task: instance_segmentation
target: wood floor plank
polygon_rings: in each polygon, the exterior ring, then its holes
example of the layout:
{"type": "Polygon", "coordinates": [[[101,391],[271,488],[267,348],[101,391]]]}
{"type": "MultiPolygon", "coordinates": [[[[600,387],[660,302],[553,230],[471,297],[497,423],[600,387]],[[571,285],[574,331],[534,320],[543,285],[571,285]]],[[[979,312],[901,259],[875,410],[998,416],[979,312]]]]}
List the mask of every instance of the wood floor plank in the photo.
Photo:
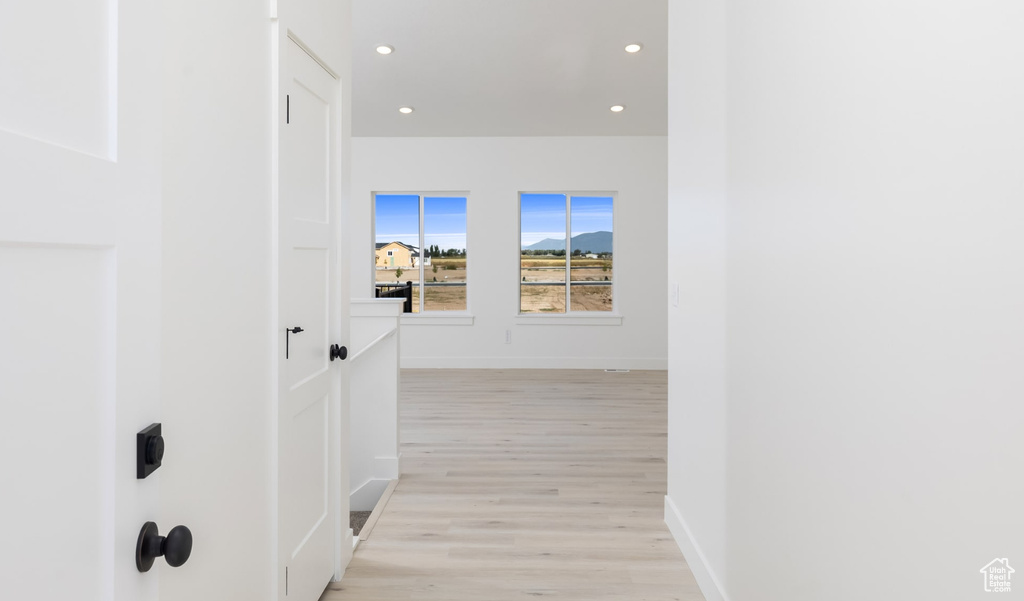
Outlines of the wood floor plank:
{"type": "Polygon", "coordinates": [[[342,581],[331,585],[320,601],[502,601],[542,597],[567,600],[704,601],[692,575],[662,519],[666,486],[666,372],[611,373],[579,370],[403,370],[400,414],[404,472],[370,538],[358,547],[342,581]]]}

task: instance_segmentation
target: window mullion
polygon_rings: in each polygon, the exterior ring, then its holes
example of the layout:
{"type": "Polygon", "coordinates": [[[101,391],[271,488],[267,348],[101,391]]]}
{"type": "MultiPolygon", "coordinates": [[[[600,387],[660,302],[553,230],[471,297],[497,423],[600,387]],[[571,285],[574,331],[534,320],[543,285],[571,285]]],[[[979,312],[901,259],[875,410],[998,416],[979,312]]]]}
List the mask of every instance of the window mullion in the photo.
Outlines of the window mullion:
{"type": "Polygon", "coordinates": [[[425,220],[425,197],[419,194],[419,242],[420,260],[418,265],[419,271],[419,313],[425,312],[425,271],[424,267],[425,259],[425,228],[424,224],[425,220]]]}
{"type": "Polygon", "coordinates": [[[565,312],[567,315],[571,310],[571,250],[571,194],[566,193],[566,224],[565,229],[566,233],[565,240],[565,312]]]}

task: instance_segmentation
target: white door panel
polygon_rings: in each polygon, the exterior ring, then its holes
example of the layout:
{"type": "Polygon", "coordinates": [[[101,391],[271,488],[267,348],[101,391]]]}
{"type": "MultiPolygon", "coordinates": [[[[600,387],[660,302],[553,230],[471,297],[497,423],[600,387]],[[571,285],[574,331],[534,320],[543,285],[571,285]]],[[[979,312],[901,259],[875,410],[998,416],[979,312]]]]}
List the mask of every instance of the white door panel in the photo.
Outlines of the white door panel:
{"type": "Polygon", "coordinates": [[[0,465],[4,540],[0,548],[0,579],[4,598],[54,600],[72,597],[88,601],[156,601],[159,568],[141,575],[135,567],[135,542],[145,520],[157,520],[159,471],[143,481],[135,478],[135,433],[159,418],[160,247],[159,122],[152,113],[152,90],[160,88],[153,64],[159,61],[155,8],[151,3],[119,3],[114,0],[55,0],[43,3],[8,3],[0,20],[0,238],[0,398],[4,412],[0,424],[0,465]]]}
{"type": "Polygon", "coordinates": [[[114,146],[113,126],[116,122],[116,99],[113,86],[117,83],[117,2],[110,0],[65,0],[57,2],[8,2],[3,5],[3,17],[0,21],[0,56],[5,57],[0,63],[0,129],[104,158],[112,158],[114,146]],[[31,60],[6,60],[7,57],[25,57],[31,60]]]}
{"type": "Polygon", "coordinates": [[[280,329],[301,327],[304,331],[288,335],[288,357],[281,353],[279,407],[279,544],[284,600],[316,601],[335,573],[336,501],[339,472],[332,446],[338,446],[340,364],[329,360],[330,335],[338,330],[339,300],[334,287],[337,277],[337,144],[339,117],[336,103],[338,82],[290,39],[283,49],[282,90],[286,116],[280,127],[280,277],[280,329]]]}
{"type": "Polygon", "coordinates": [[[293,390],[315,377],[325,374],[329,366],[328,352],[329,344],[328,283],[330,263],[327,248],[293,248],[285,255],[286,263],[282,260],[283,273],[280,281],[285,293],[289,290],[302,290],[301,294],[289,295],[289,302],[283,306],[285,323],[299,325],[306,331],[290,337],[289,357],[285,364],[289,389],[293,390]]]}
{"type": "Polygon", "coordinates": [[[62,577],[81,584],[85,600],[112,599],[114,511],[114,418],[116,411],[113,383],[115,375],[114,255],[113,250],[52,245],[0,246],[0,281],[5,291],[0,296],[0,336],[0,377],[4,391],[4,419],[0,420],[0,441],[12,454],[5,458],[3,508],[5,515],[5,539],[18,541],[14,562],[21,565],[4,579],[4,587],[33,592],[32,598],[57,599],[67,591],[65,583],[50,577],[52,559],[63,563],[62,577]],[[54,540],[75,547],[76,560],[54,554],[54,540]],[[62,361],[63,355],[74,348],[74,361],[62,361]]]}

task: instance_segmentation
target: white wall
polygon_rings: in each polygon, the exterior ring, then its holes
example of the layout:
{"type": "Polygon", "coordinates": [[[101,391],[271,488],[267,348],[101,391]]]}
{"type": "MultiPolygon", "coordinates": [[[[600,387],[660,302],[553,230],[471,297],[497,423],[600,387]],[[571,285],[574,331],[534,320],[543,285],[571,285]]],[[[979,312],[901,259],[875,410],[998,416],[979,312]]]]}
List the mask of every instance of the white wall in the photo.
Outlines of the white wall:
{"type": "Polygon", "coordinates": [[[666,254],[665,230],[659,228],[666,214],[666,150],[664,137],[609,137],[523,138],[353,138],[353,197],[351,223],[352,290],[355,297],[372,295],[373,269],[372,192],[469,191],[468,230],[470,311],[476,316],[473,325],[402,325],[402,367],[531,367],[664,369],[666,352],[664,264],[656,258],[666,254]],[[615,267],[617,309],[623,316],[621,325],[534,326],[517,324],[519,268],[518,195],[519,191],[618,191],[615,219],[616,248],[615,267]],[[512,344],[505,345],[505,330],[512,330],[512,344]]]}
{"type": "Polygon", "coordinates": [[[352,303],[350,355],[351,370],[350,437],[350,463],[349,498],[351,511],[369,511],[374,508],[390,481],[398,478],[400,474],[399,424],[398,405],[400,386],[399,357],[400,321],[403,303],[401,299],[369,299],[352,303]]]}
{"type": "MultiPolygon", "coordinates": [[[[1024,566],[1024,403],[1024,281],[1020,276],[1024,248],[1024,80],[1019,76],[1024,50],[1024,5],[1018,2],[702,2],[671,2],[670,203],[672,278],[686,289],[680,308],[670,308],[670,503],[667,517],[692,565],[705,562],[727,598],[734,600],[985,599],[979,569],[998,556],[1024,566]]],[[[713,578],[701,580],[712,599],[713,578]]]]}
{"type": "Polygon", "coordinates": [[[669,473],[666,519],[709,601],[721,599],[712,592],[719,588],[726,568],[726,258],[726,189],[727,185],[726,118],[725,2],[669,2],[669,136],[668,275],[669,287],[679,285],[679,305],[670,303],[668,317],[669,396],[668,419],[668,451],[669,473]]]}
{"type": "MultiPolygon", "coordinates": [[[[269,3],[228,0],[214,3],[182,0],[163,4],[164,37],[163,91],[154,90],[155,110],[163,109],[163,230],[162,419],[168,448],[161,471],[161,531],[180,523],[190,526],[196,541],[191,559],[182,569],[160,568],[161,599],[266,599],[276,598],[275,480],[276,394],[271,377],[276,365],[272,277],[274,227],[271,176],[273,100],[272,51],[274,32],[269,3]]],[[[342,56],[338,71],[346,77],[347,2],[288,2],[289,15],[319,16],[335,34],[328,56],[342,56]]],[[[347,288],[347,273],[339,285],[347,288]]]]}
{"type": "Polygon", "coordinates": [[[162,599],[241,599],[268,600],[272,598],[274,518],[271,503],[270,439],[272,358],[268,325],[271,321],[271,207],[270,202],[271,34],[266,5],[237,0],[212,4],[187,0],[163,4],[165,29],[163,111],[164,120],[163,213],[163,420],[167,449],[162,473],[161,516],[174,522],[160,523],[162,532],[179,523],[189,526],[195,539],[194,553],[184,568],[159,570],[162,599]]]}

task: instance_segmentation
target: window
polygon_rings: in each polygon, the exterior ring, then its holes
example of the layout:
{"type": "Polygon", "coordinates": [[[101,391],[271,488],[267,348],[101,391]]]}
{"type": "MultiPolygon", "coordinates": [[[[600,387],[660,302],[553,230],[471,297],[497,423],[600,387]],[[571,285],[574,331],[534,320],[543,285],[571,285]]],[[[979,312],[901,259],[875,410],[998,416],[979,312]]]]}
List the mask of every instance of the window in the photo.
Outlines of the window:
{"type": "Polygon", "coordinates": [[[384,292],[412,283],[413,313],[441,311],[466,311],[468,306],[467,287],[467,197],[457,195],[396,194],[375,194],[375,286],[384,292]]]}
{"type": "Polygon", "coordinates": [[[567,313],[584,312],[609,312],[613,310],[613,194],[576,195],[564,193],[521,193],[520,198],[521,263],[520,278],[520,313],[567,313]]]}

